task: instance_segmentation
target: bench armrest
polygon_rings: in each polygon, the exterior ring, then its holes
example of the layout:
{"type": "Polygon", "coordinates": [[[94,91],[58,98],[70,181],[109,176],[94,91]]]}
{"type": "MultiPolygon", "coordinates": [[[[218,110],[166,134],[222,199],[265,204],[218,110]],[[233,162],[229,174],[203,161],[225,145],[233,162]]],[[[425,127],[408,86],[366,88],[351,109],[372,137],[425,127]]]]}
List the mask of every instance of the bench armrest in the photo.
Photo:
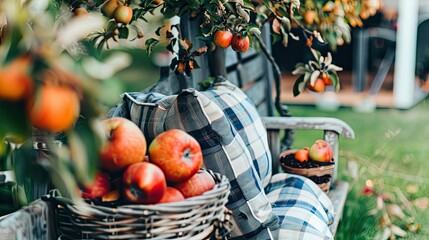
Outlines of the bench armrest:
{"type": "MultiPolygon", "coordinates": [[[[352,128],[345,122],[339,119],[328,117],[262,117],[262,120],[267,130],[269,143],[273,159],[273,175],[276,171],[280,171],[278,157],[281,150],[280,147],[280,130],[286,129],[319,130],[324,131],[324,140],[328,141],[331,145],[333,150],[333,158],[338,162],[339,136],[345,139],[354,139],[355,134],[352,128]]],[[[339,222],[342,217],[343,210],[345,203],[349,187],[348,182],[337,181],[337,172],[338,164],[335,164],[334,173],[332,177],[331,189],[328,196],[331,199],[334,206],[335,212],[334,222],[330,226],[331,233],[335,236],[339,222]]]]}
{"type": "Polygon", "coordinates": [[[264,124],[267,130],[271,130],[275,129],[279,130],[286,129],[295,129],[318,130],[333,131],[339,134],[344,138],[349,139],[353,139],[355,136],[353,129],[349,125],[343,121],[339,119],[330,117],[261,117],[264,124]]]}
{"type": "MultiPolygon", "coordinates": [[[[333,150],[333,156],[336,162],[338,161],[339,141],[339,136],[341,136],[345,139],[354,139],[355,135],[353,129],[346,123],[340,119],[329,117],[261,117],[262,120],[267,130],[268,140],[273,158],[273,175],[281,170],[279,164],[278,157],[281,151],[280,140],[280,130],[288,129],[315,130],[320,130],[324,132],[323,139],[330,143],[333,150]]],[[[335,183],[337,172],[338,164],[336,164],[332,181],[334,185],[335,183]]]]}

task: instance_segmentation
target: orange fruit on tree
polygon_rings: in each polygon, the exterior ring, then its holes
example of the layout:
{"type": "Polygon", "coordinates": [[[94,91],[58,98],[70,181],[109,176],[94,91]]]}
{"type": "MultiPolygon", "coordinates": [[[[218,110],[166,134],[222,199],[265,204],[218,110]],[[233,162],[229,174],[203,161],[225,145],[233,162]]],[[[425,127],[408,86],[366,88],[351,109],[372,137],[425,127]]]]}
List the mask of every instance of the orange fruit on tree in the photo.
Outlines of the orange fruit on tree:
{"type": "Polygon", "coordinates": [[[325,83],[323,79],[319,78],[318,77],[312,86],[310,82],[308,84],[308,88],[313,91],[318,92],[323,92],[325,88],[325,83]]]}
{"type": "Polygon", "coordinates": [[[176,69],[177,72],[180,73],[184,72],[186,69],[186,63],[182,61],[180,61],[177,66],[176,69]]]}
{"type": "Polygon", "coordinates": [[[29,74],[31,59],[26,56],[22,56],[17,58],[4,68],[0,70],[0,99],[14,101],[20,100],[30,96],[33,90],[33,80],[29,74]]]}
{"type": "Polygon", "coordinates": [[[117,0],[107,0],[102,4],[100,9],[103,15],[105,15],[107,17],[112,18],[114,15],[115,10],[119,7],[119,4],[117,0]]]}
{"type": "Polygon", "coordinates": [[[323,80],[325,84],[325,86],[329,86],[332,85],[332,82],[330,78],[328,73],[324,72],[323,71],[322,75],[321,75],[323,80]]]}
{"type": "Polygon", "coordinates": [[[88,10],[86,8],[82,7],[78,7],[74,9],[73,8],[73,12],[74,16],[84,16],[89,14],[88,10]]]}
{"type": "Polygon", "coordinates": [[[316,14],[314,10],[307,10],[304,14],[304,20],[306,24],[311,25],[314,23],[316,14]]]}
{"type": "Polygon", "coordinates": [[[64,86],[48,85],[43,85],[31,105],[30,114],[30,118],[33,125],[37,128],[54,132],[59,132],[64,131],[72,127],[79,115],[80,109],[80,102],[78,94],[73,89],[64,86]]]}
{"type": "Polygon", "coordinates": [[[122,5],[118,7],[117,7],[113,15],[116,22],[126,24],[130,23],[131,20],[133,15],[133,11],[131,7],[123,5],[122,5]]]}

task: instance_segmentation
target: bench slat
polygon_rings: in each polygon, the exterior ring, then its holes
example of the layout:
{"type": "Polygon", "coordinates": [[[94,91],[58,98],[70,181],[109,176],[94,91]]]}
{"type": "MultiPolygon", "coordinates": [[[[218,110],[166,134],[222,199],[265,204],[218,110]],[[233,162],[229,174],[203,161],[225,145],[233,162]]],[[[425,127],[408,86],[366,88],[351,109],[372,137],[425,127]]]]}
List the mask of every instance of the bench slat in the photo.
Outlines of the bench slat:
{"type": "Polygon", "coordinates": [[[329,226],[330,230],[334,237],[335,237],[336,232],[340,221],[342,217],[345,204],[349,188],[349,183],[344,181],[338,180],[335,183],[335,187],[331,189],[328,195],[332,202],[334,206],[334,210],[335,214],[334,222],[329,226]]]}

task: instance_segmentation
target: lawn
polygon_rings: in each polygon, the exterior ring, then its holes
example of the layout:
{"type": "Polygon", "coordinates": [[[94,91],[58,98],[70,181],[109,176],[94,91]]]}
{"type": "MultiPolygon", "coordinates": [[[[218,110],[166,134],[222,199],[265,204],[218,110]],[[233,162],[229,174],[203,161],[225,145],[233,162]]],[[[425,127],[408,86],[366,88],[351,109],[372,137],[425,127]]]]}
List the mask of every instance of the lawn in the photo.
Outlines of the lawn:
{"type": "MultiPolygon", "coordinates": [[[[355,140],[341,140],[340,147],[339,177],[351,183],[351,188],[347,200],[342,221],[340,224],[336,239],[375,239],[384,234],[394,233],[398,236],[405,234],[392,225],[398,226],[406,232],[405,239],[429,239],[429,213],[428,209],[429,181],[429,162],[427,158],[429,151],[427,138],[429,134],[429,100],[428,98],[409,110],[385,109],[378,109],[372,113],[358,113],[349,108],[341,108],[335,112],[328,112],[320,111],[312,106],[302,106],[294,105],[288,106],[293,116],[328,116],[338,118],[346,122],[354,129],[356,136],[355,140]],[[362,194],[362,190],[366,184],[373,187],[376,193],[367,195],[362,194]],[[348,164],[358,164],[358,170],[354,176],[348,169],[348,164]],[[379,196],[379,203],[377,208],[377,196],[379,196]],[[372,209],[376,209],[370,215],[372,209]]],[[[309,145],[315,139],[320,137],[320,131],[299,131],[295,133],[293,148],[309,145]]]]}

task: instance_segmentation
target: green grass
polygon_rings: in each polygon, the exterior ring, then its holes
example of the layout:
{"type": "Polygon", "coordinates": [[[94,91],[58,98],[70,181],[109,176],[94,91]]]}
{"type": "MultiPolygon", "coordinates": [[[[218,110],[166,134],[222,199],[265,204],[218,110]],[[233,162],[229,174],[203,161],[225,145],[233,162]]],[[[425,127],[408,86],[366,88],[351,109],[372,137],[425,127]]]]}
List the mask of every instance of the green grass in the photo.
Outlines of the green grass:
{"type": "MultiPolygon", "coordinates": [[[[409,110],[385,109],[378,109],[372,113],[358,113],[349,108],[341,108],[335,112],[328,112],[320,111],[312,106],[289,106],[292,116],[335,117],[347,122],[354,130],[357,137],[353,140],[340,139],[339,177],[351,183],[351,189],[349,193],[344,211],[343,219],[340,224],[336,239],[374,239],[375,234],[380,230],[379,217],[369,215],[368,212],[376,206],[375,197],[368,197],[361,194],[361,190],[368,179],[374,180],[376,191],[392,193],[394,197],[393,201],[397,203],[396,191],[402,192],[411,201],[417,198],[429,196],[429,163],[428,156],[429,150],[428,146],[429,128],[429,100],[428,98],[409,110]],[[357,179],[352,179],[345,168],[350,160],[357,163],[359,167],[359,174],[357,179]],[[409,185],[418,187],[418,191],[414,193],[406,190],[409,185]]],[[[414,208],[411,212],[405,211],[406,215],[414,218],[414,223],[422,225],[422,230],[414,233],[409,232],[405,239],[429,239],[429,211],[425,209],[418,209],[414,208]]],[[[297,148],[310,145],[314,139],[322,137],[320,131],[297,131],[295,134],[293,147],[297,148]]],[[[392,219],[396,224],[406,230],[404,219],[392,219]]]]}

